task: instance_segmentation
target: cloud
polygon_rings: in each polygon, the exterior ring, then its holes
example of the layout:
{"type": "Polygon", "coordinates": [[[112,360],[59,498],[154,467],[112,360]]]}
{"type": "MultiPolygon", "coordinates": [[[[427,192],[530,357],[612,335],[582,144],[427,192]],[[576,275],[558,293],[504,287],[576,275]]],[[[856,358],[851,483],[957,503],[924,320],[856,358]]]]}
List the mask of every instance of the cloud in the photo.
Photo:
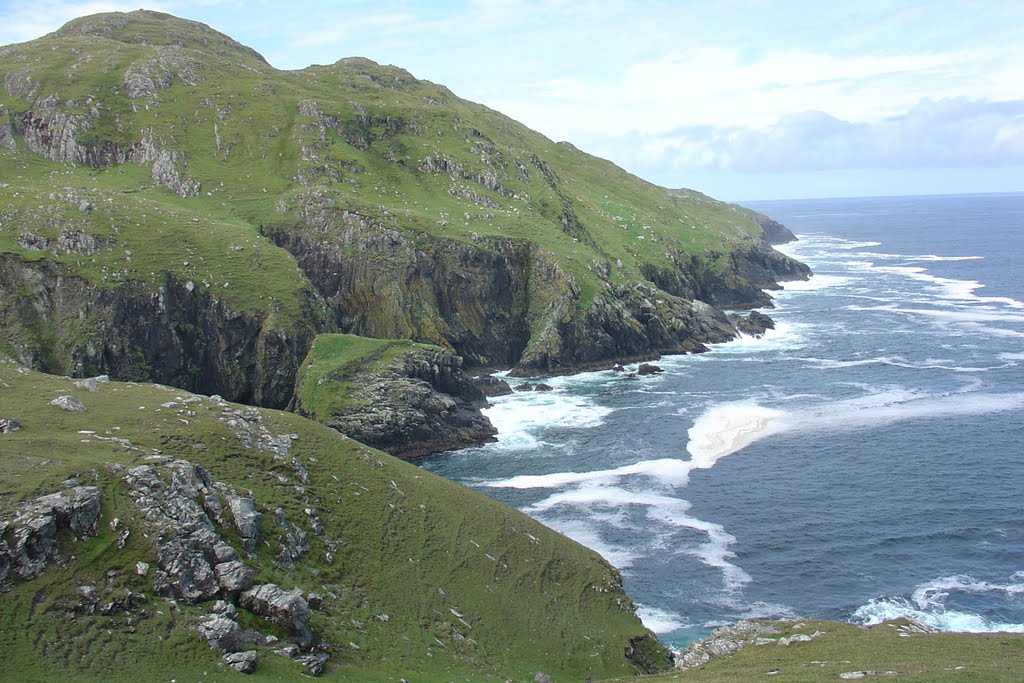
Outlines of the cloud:
{"type": "Polygon", "coordinates": [[[627,135],[606,143],[605,153],[623,158],[629,168],[692,170],[718,169],[748,173],[848,169],[870,169],[1008,167],[1024,165],[1024,99],[1002,102],[956,98],[933,100],[924,98],[904,113],[872,122],[851,122],[817,110],[786,114],[773,124],[765,127],[685,126],[665,134],[627,135]]]}

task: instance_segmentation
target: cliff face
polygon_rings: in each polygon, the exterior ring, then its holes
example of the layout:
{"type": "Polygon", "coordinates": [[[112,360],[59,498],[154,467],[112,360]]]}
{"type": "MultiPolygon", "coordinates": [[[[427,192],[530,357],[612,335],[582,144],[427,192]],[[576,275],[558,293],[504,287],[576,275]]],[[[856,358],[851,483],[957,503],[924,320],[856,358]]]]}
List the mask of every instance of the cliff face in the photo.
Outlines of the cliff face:
{"type": "Polygon", "coordinates": [[[279,329],[262,316],[235,312],[220,297],[192,288],[169,275],[155,288],[128,285],[115,288],[101,288],[81,278],[62,274],[58,265],[48,260],[25,261],[10,255],[0,255],[0,318],[3,322],[3,341],[22,363],[53,374],[83,376],[106,374],[125,379],[156,382],[261,405],[284,407],[291,398],[297,365],[319,327],[314,301],[308,301],[305,321],[279,329]]]}

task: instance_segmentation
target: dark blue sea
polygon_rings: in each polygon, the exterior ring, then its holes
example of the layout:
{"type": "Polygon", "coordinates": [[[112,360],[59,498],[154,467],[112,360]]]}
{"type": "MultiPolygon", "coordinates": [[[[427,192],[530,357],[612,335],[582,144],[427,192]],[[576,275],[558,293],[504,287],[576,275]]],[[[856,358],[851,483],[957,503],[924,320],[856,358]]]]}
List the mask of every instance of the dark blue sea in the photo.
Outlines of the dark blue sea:
{"type": "Polygon", "coordinates": [[[499,443],[431,458],[423,466],[510,504],[599,552],[624,573],[626,589],[641,606],[640,615],[670,646],[681,647],[722,624],[748,617],[817,617],[869,624],[904,615],[946,631],[1024,631],[1024,194],[782,201],[749,204],[793,229],[800,241],[779,248],[813,267],[815,276],[774,293],[776,329],[761,339],[743,338],[699,355],[664,357],[662,375],[634,380],[606,371],[545,380],[557,389],[547,394],[521,393],[495,400],[488,414],[500,431],[499,443]]]}

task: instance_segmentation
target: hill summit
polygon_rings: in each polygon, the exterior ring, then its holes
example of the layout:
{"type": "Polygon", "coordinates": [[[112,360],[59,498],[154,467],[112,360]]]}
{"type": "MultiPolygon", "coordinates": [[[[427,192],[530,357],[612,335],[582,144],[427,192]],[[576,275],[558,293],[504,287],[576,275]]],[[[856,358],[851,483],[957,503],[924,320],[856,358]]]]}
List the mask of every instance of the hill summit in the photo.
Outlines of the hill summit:
{"type": "Polygon", "coordinates": [[[5,185],[0,188],[0,287],[24,295],[0,301],[4,343],[21,362],[50,372],[151,380],[265,405],[283,406],[289,403],[299,363],[317,333],[339,332],[433,343],[463,356],[467,366],[513,367],[516,374],[566,372],[670,352],[699,351],[705,342],[729,339],[736,330],[716,309],[769,304],[762,290],[780,279],[807,277],[808,269],[771,249],[755,221],[738,207],[654,186],[566,143],[557,144],[501,114],[406,72],[357,57],[297,71],[276,71],[252,50],[205,26],[152,11],[80,18],[41,39],[0,49],[0,168],[5,185]]]}

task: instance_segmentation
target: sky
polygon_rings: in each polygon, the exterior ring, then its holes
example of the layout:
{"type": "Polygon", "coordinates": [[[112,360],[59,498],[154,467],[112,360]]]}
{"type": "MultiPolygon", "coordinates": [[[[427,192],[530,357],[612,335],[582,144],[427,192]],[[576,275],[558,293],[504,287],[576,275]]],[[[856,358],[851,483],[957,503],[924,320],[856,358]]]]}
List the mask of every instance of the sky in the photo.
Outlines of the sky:
{"type": "MultiPolygon", "coordinates": [[[[152,0],[141,6],[205,23],[262,53],[277,69],[296,69],[358,55],[404,68],[417,77],[443,84],[460,96],[495,108],[557,141],[566,140],[587,152],[609,159],[638,176],[667,187],[689,187],[725,200],[1024,191],[1024,2],[959,0],[922,2],[871,0],[839,3],[775,0],[632,1],[628,0],[342,0],[328,1],[152,0]]],[[[34,39],[85,13],[137,10],[143,0],[0,0],[0,45],[34,39]]]]}

